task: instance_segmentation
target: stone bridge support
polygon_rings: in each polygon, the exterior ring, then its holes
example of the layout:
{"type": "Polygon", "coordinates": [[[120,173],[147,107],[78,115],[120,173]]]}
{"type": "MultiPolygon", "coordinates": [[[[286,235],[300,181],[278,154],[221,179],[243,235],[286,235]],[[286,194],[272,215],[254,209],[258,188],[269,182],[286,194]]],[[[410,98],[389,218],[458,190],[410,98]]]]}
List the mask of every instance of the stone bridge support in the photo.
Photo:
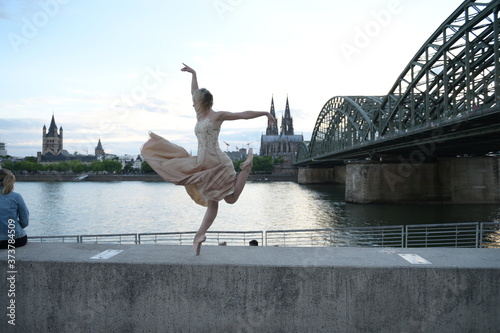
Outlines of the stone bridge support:
{"type": "Polygon", "coordinates": [[[419,163],[410,161],[395,163],[385,163],[369,161],[352,162],[346,165],[346,202],[359,203],[409,203],[422,202],[445,203],[500,204],[500,157],[457,157],[455,158],[438,158],[437,161],[419,163]]]}
{"type": "Polygon", "coordinates": [[[329,168],[298,168],[298,184],[309,184],[332,183],[338,183],[345,184],[346,166],[337,166],[329,168]]]}

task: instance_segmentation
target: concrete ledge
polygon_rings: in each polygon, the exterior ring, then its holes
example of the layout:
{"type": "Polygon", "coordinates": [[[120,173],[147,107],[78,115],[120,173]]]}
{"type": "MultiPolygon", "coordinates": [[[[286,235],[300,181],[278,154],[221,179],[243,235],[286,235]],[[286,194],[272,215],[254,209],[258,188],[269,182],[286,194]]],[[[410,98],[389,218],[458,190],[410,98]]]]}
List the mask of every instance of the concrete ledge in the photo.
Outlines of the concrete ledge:
{"type": "Polygon", "coordinates": [[[30,243],[15,251],[15,328],[8,324],[8,290],[12,287],[7,265],[3,263],[4,274],[0,283],[1,307],[5,313],[0,314],[0,332],[188,332],[192,331],[243,332],[446,332],[470,331],[495,332],[500,326],[500,249],[406,249],[384,248],[297,248],[204,246],[200,256],[194,256],[190,246],[130,245],[94,245],[70,243],[30,243]],[[108,259],[90,259],[108,249],[123,251],[108,259]],[[400,254],[418,255],[405,259],[400,254]]]}

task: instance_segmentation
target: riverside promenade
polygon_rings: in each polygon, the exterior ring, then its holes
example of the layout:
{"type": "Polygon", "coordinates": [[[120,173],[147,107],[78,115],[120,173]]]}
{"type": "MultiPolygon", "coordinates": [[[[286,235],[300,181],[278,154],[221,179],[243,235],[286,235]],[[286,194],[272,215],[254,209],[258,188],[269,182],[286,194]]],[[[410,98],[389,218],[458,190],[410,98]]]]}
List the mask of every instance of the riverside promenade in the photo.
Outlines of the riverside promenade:
{"type": "MultiPolygon", "coordinates": [[[[87,181],[107,182],[126,181],[136,181],[159,182],[165,182],[159,175],[155,174],[96,174],[98,175],[91,174],[81,180],[76,179],[82,175],[72,174],[74,175],[59,174],[40,174],[30,175],[16,174],[16,181],[49,182],[64,182],[87,181]]],[[[282,174],[250,174],[248,180],[251,181],[290,181],[297,182],[297,175],[282,174]]]]}
{"type": "MultiPolygon", "coordinates": [[[[500,249],[421,248],[345,248],[327,247],[305,248],[214,246],[203,246],[200,256],[194,256],[191,246],[58,243],[29,243],[15,250],[15,273],[8,273],[13,267],[2,264],[4,272],[0,283],[1,307],[5,313],[0,318],[0,332],[286,332],[497,332],[500,325],[500,249]],[[14,314],[16,326],[9,325],[8,306],[13,298],[15,302],[14,314]],[[8,290],[14,288],[15,297],[8,296],[8,290]]],[[[5,258],[2,262],[7,263],[7,252],[3,251],[5,258]]]]}

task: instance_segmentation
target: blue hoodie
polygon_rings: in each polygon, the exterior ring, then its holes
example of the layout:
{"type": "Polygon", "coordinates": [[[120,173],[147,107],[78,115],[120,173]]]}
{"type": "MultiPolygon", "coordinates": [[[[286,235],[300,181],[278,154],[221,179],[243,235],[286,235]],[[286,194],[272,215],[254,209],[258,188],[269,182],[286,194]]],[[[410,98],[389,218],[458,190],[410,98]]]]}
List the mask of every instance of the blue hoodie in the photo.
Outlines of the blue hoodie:
{"type": "Polygon", "coordinates": [[[2,187],[0,185],[0,240],[8,240],[13,232],[9,230],[14,230],[15,234],[13,235],[15,239],[21,238],[26,235],[24,228],[28,226],[29,222],[29,211],[21,195],[15,192],[10,193],[5,195],[1,193],[2,187]]]}

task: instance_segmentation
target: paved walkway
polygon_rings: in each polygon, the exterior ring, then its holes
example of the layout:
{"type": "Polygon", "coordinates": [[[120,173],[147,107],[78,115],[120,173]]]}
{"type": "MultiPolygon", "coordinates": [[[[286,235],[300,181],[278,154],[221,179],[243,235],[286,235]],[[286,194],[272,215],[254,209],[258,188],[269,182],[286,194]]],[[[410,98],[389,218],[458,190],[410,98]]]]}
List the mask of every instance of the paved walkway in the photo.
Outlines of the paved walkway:
{"type": "Polygon", "coordinates": [[[317,267],[340,266],[365,267],[400,267],[417,266],[436,267],[489,268],[500,268],[500,249],[427,248],[380,248],[318,247],[311,248],[305,247],[270,247],[202,246],[201,256],[195,256],[191,246],[157,245],[80,244],[74,243],[50,243],[29,243],[24,247],[16,249],[16,260],[67,262],[91,262],[100,261],[124,263],[179,264],[261,266],[310,266],[317,267]]]}

